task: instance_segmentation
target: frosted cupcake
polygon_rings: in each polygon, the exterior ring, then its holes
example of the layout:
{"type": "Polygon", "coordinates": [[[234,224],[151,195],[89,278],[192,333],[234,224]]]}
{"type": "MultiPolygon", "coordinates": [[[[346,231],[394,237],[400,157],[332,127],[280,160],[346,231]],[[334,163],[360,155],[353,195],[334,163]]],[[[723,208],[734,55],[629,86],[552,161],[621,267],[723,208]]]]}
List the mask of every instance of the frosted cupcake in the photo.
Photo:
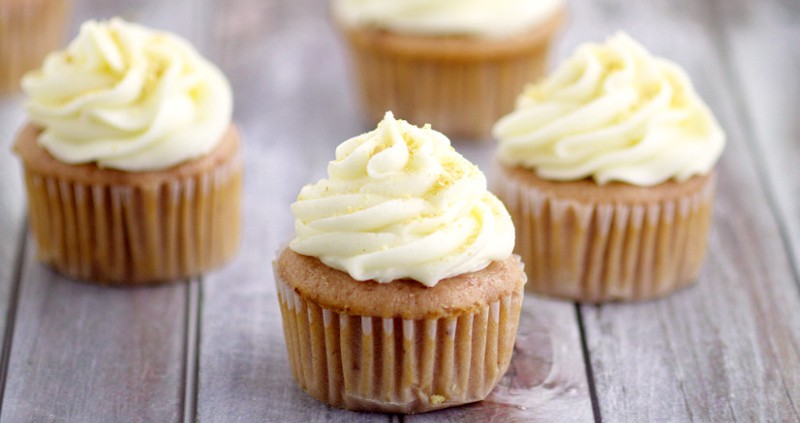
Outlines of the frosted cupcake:
{"type": "Polygon", "coordinates": [[[114,19],[107,22],[88,22],[82,25],[79,36],[64,50],[49,54],[42,68],[25,75],[22,84],[28,99],[26,107],[31,121],[20,133],[13,149],[22,158],[29,203],[29,222],[37,244],[37,258],[64,274],[80,279],[112,284],[136,284],[174,280],[200,274],[229,260],[238,247],[242,166],[237,133],[231,122],[232,98],[228,82],[215,66],[201,57],[187,42],[174,35],[114,19]]]}
{"type": "Polygon", "coordinates": [[[303,188],[292,208],[297,235],[275,262],[275,275],[291,369],[297,382],[310,395],[333,406],[356,410],[408,413],[423,412],[481,400],[487,396],[509,366],[517,330],[525,278],[518,257],[511,255],[515,234],[509,215],[498,199],[487,191],[485,178],[478,168],[456,153],[445,136],[429,127],[418,128],[387,113],[377,129],[344,142],[336,150],[336,159],[328,165],[328,178],[303,188]]]}
{"type": "Polygon", "coordinates": [[[488,139],[492,125],[500,116],[512,110],[514,99],[525,83],[538,77],[546,71],[549,48],[553,37],[562,24],[565,9],[563,0],[464,0],[460,1],[430,0],[333,0],[333,16],[348,42],[366,114],[373,123],[380,120],[385,110],[392,110],[412,121],[430,123],[436,128],[452,137],[474,139],[488,139]]]}
{"type": "Polygon", "coordinates": [[[500,120],[493,131],[499,141],[498,156],[501,166],[495,190],[508,207],[517,227],[517,251],[528,265],[529,288],[535,292],[582,301],[637,300],[661,296],[689,284],[698,276],[705,253],[711,220],[715,178],[714,168],[725,144],[725,136],[706,104],[699,98],[685,72],[674,63],[654,56],[625,34],[618,34],[603,44],[585,44],[547,79],[526,88],[519,97],[516,110],[500,120]]]}
{"type": "Polygon", "coordinates": [[[19,90],[20,79],[24,73],[39,66],[46,54],[60,46],[63,40],[69,18],[70,0],[0,0],[0,94],[15,92],[19,90]]]}

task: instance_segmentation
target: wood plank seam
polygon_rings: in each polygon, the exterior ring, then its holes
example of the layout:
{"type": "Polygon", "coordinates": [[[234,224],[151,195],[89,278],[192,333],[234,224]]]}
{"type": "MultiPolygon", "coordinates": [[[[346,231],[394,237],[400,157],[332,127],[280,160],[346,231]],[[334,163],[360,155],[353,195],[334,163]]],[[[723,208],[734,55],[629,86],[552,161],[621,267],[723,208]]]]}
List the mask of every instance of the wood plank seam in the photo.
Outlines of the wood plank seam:
{"type": "Polygon", "coordinates": [[[595,383],[594,373],[592,367],[590,352],[588,345],[588,341],[584,324],[583,315],[580,304],[576,302],[574,304],[580,337],[581,346],[589,392],[594,420],[597,423],[602,423],[602,416],[595,383]]]}
{"type": "Polygon", "coordinates": [[[784,389],[787,396],[792,407],[797,421],[800,422],[800,411],[798,411],[798,408],[792,397],[788,387],[786,385],[784,381],[784,389]]]}
{"type": "Polygon", "coordinates": [[[194,280],[186,281],[185,332],[183,366],[183,380],[181,393],[183,422],[194,422],[198,420],[198,396],[200,335],[202,306],[202,280],[194,280]]]}
{"type": "Polygon", "coordinates": [[[20,291],[22,275],[22,269],[25,257],[25,253],[28,240],[26,235],[28,228],[27,218],[26,217],[17,234],[18,244],[17,254],[14,261],[14,268],[10,293],[8,300],[9,304],[7,309],[6,326],[4,330],[2,348],[0,351],[0,417],[2,417],[8,369],[16,323],[16,316],[20,295],[20,291]]]}
{"type": "MultiPolygon", "coordinates": [[[[782,244],[788,255],[794,281],[800,296],[800,246],[794,246],[789,237],[789,229],[787,223],[787,218],[782,212],[779,206],[769,177],[766,171],[766,158],[755,141],[756,137],[752,117],[745,106],[746,99],[739,85],[732,83],[741,81],[741,77],[731,63],[733,63],[726,40],[730,38],[727,26],[723,23],[723,19],[710,19],[707,23],[711,29],[711,40],[714,44],[721,59],[730,66],[721,66],[724,79],[728,82],[727,86],[730,87],[731,95],[735,100],[733,108],[746,136],[745,145],[752,156],[758,180],[767,200],[768,208],[778,227],[782,244]]],[[[708,16],[721,16],[718,4],[718,0],[713,0],[705,3],[708,10],[708,16]]]]}

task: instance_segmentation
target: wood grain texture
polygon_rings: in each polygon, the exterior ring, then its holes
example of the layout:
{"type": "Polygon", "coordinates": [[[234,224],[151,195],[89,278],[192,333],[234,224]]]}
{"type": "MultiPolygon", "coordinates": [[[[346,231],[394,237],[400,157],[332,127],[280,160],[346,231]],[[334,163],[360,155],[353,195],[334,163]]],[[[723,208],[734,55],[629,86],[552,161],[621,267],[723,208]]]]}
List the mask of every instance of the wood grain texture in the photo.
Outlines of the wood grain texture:
{"type": "MultiPolygon", "coordinates": [[[[230,266],[205,278],[201,337],[198,415],[202,421],[242,420],[247,421],[337,421],[388,420],[390,416],[354,413],[333,409],[313,400],[297,387],[290,373],[270,264],[276,250],[293,236],[292,218],[289,208],[303,184],[313,182],[325,175],[326,162],[332,159],[335,145],[370,128],[363,126],[341,40],[329,23],[327,9],[314,1],[276,1],[256,3],[241,0],[232,2],[213,13],[217,20],[215,56],[233,83],[236,101],[236,119],[244,134],[246,166],[244,224],[246,229],[241,254],[230,266]]],[[[592,419],[590,402],[573,305],[532,298],[526,298],[523,331],[508,377],[487,403],[429,415],[436,419],[493,418],[511,417],[525,420],[548,421],[548,416],[560,416],[567,421],[588,421],[592,419]]],[[[464,154],[486,169],[491,159],[491,146],[464,146],[464,154]]]]}
{"type": "Polygon", "coordinates": [[[29,240],[29,247],[25,253],[21,290],[1,420],[10,422],[35,421],[39,422],[58,421],[95,422],[124,421],[148,421],[171,422],[180,420],[182,408],[184,338],[186,286],[182,284],[141,289],[118,289],[81,283],[64,278],[34,261],[33,242],[29,240]]]}
{"type": "Polygon", "coordinates": [[[779,221],[794,264],[795,279],[800,278],[800,185],[800,168],[797,164],[800,159],[800,77],[800,6],[800,2],[772,0],[755,3],[743,0],[731,1],[714,0],[712,4],[713,12],[717,15],[718,47],[726,62],[730,64],[728,74],[739,114],[743,119],[750,146],[779,221]]]}
{"type": "Polygon", "coordinates": [[[564,46],[573,46],[584,39],[597,39],[596,32],[608,34],[622,27],[656,53],[675,60],[687,69],[702,97],[706,99],[728,133],[728,145],[719,165],[719,181],[714,223],[708,258],[697,285],[659,302],[582,308],[602,418],[606,421],[793,421],[799,419],[796,406],[800,392],[798,384],[800,321],[800,300],[788,253],[758,177],[745,124],[737,113],[730,82],[726,77],[724,58],[717,53],[713,21],[721,17],[702,3],[684,1],[677,3],[664,1],[643,3],[631,2],[574,2],[574,29],[564,46]]]}
{"type": "MultiPolygon", "coordinates": [[[[14,328],[13,324],[18,288],[18,264],[21,252],[19,251],[24,234],[25,204],[21,169],[16,158],[10,154],[12,142],[17,130],[24,122],[24,115],[20,107],[21,97],[0,98],[0,331],[3,335],[3,343],[0,349],[0,387],[4,385],[11,342],[14,328]]],[[[0,398],[0,410],[2,407],[2,398],[0,398]]],[[[1,396],[4,389],[0,388],[1,396]]]]}

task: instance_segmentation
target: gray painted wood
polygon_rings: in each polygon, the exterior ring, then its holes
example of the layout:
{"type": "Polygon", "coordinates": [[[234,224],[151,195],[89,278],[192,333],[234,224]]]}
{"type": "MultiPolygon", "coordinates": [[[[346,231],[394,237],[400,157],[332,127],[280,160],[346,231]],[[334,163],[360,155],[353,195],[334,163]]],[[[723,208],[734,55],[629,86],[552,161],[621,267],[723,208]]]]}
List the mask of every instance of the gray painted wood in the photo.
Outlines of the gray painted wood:
{"type": "Polygon", "coordinates": [[[11,422],[27,422],[70,421],[79,422],[148,421],[170,422],[181,421],[182,397],[186,284],[139,289],[121,289],[97,286],[73,281],[60,276],[34,261],[33,243],[31,239],[25,257],[19,303],[1,420],[11,422]]]}
{"type": "Polygon", "coordinates": [[[574,2],[574,28],[588,28],[574,30],[565,44],[574,45],[582,36],[624,28],[654,51],[683,65],[726,129],[730,140],[719,166],[719,186],[708,258],[697,285],[666,299],[650,303],[582,308],[602,419],[606,421],[726,421],[794,421],[800,418],[796,404],[800,404],[798,377],[800,366],[800,299],[789,256],[759,178],[748,129],[736,108],[735,84],[727,79],[725,57],[719,54],[715,21],[721,17],[714,10],[696,2],[636,2],[574,2]]]}
{"type": "Polygon", "coordinates": [[[747,1],[714,1],[714,10],[720,17],[718,25],[721,52],[730,66],[728,70],[733,93],[745,122],[750,145],[766,183],[771,199],[775,204],[785,238],[794,261],[796,279],[800,273],[800,169],[797,165],[800,159],[800,60],[800,24],[800,2],[784,1],[766,1],[755,4],[747,1]]]}
{"type": "Polygon", "coordinates": [[[24,115],[20,107],[21,96],[0,98],[0,333],[4,337],[0,349],[0,387],[5,374],[11,337],[13,330],[13,313],[9,323],[9,309],[13,312],[17,296],[18,282],[17,274],[21,243],[24,236],[24,220],[25,204],[21,171],[17,159],[10,154],[12,142],[17,130],[24,121],[24,115]]]}

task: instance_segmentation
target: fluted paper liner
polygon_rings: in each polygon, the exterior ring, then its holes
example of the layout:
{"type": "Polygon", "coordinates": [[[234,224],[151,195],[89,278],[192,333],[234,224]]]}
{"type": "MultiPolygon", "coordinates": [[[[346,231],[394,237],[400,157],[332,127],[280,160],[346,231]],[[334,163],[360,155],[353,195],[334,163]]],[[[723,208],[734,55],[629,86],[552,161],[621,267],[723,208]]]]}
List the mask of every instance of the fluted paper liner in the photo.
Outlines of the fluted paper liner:
{"type": "Polygon", "coordinates": [[[48,53],[60,47],[64,36],[69,17],[70,2],[66,0],[0,0],[0,93],[19,91],[21,77],[28,71],[39,67],[48,53]]]}
{"type": "Polygon", "coordinates": [[[275,268],[275,278],[289,360],[293,376],[302,389],[315,398],[336,407],[360,411],[417,413],[455,406],[484,399],[507,370],[513,351],[521,307],[522,295],[505,295],[473,312],[447,317],[424,319],[387,318],[353,315],[330,310],[300,296],[281,277],[275,268]]]}
{"type": "Polygon", "coordinates": [[[551,41],[563,18],[562,11],[530,32],[507,39],[491,40],[450,37],[425,37],[395,34],[367,28],[342,28],[350,47],[353,65],[361,93],[363,106],[369,119],[375,123],[379,122],[387,111],[393,111],[396,116],[417,124],[429,123],[437,130],[451,137],[478,140],[486,140],[496,120],[513,109],[515,99],[526,83],[533,82],[545,73],[551,41]]]}
{"type": "Polygon", "coordinates": [[[169,177],[141,178],[134,173],[127,175],[113,170],[116,179],[125,178],[128,183],[116,183],[102,179],[105,170],[96,170],[102,177],[73,177],[41,171],[23,160],[29,205],[29,223],[36,242],[38,259],[70,277],[95,282],[118,284],[135,284],[170,281],[196,275],[219,266],[231,258],[238,248],[242,167],[238,145],[215,166],[169,177]]]}
{"type": "Polygon", "coordinates": [[[659,199],[657,194],[650,199],[623,201],[610,201],[599,198],[595,201],[555,195],[540,189],[501,166],[500,177],[493,190],[507,206],[517,229],[516,251],[525,261],[529,282],[526,289],[535,293],[587,302],[600,302],[618,300],[642,300],[662,296],[692,283],[698,275],[705,255],[712,214],[715,173],[689,186],[682,195],[659,199]]]}

